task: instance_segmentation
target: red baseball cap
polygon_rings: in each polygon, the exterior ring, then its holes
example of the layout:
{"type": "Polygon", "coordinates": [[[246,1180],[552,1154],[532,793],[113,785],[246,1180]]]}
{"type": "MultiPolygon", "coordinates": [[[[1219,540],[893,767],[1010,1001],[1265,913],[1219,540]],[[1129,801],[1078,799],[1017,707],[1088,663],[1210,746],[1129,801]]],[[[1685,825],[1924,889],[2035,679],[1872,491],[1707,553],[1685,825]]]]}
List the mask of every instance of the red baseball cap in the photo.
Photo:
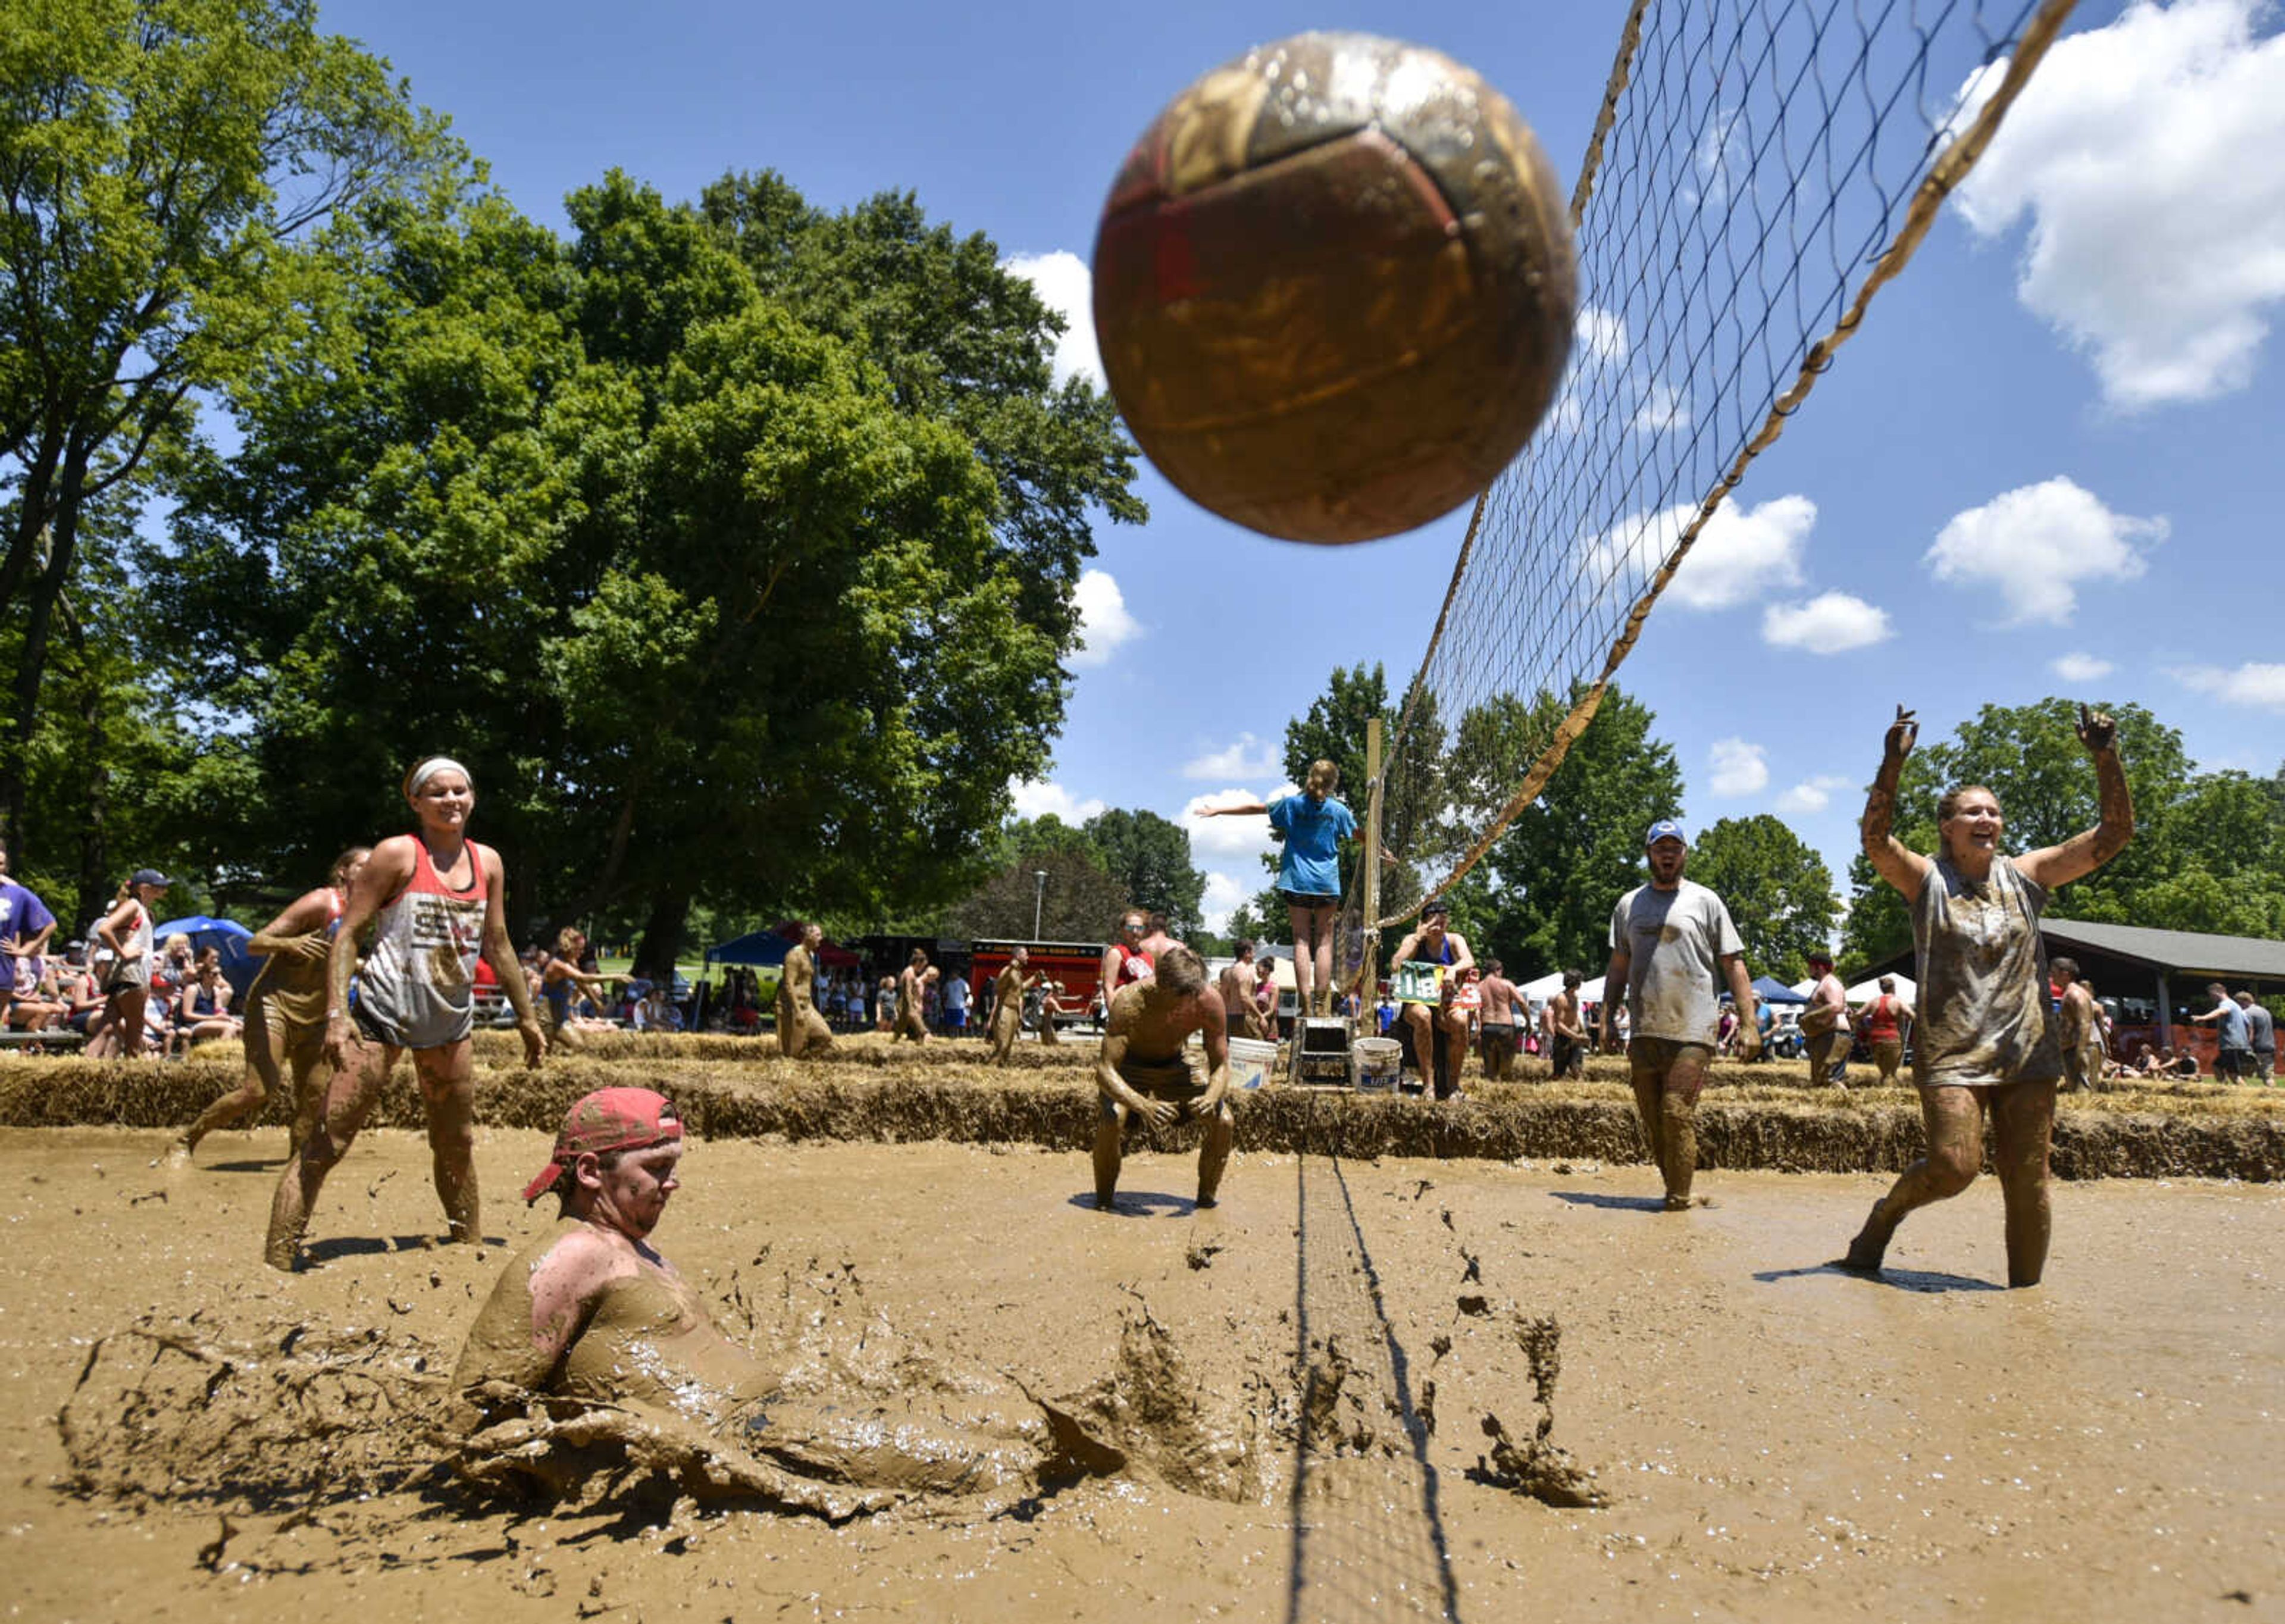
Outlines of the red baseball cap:
{"type": "Polygon", "coordinates": [[[621,1087],[593,1091],[574,1102],[555,1141],[552,1161],[524,1189],[523,1198],[529,1205],[557,1185],[566,1169],[581,1154],[644,1149],[683,1139],[684,1127],[674,1102],[651,1089],[621,1087]]]}

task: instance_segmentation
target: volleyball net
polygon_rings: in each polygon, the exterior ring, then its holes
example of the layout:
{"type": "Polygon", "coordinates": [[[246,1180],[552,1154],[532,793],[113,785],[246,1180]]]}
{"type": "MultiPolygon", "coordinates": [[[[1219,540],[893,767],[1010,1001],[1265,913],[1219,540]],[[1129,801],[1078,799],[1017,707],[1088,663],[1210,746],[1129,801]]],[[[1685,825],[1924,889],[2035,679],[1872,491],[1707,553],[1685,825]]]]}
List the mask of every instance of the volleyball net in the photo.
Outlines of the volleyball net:
{"type": "Polygon", "coordinates": [[[1564,383],[1532,441],[1478,501],[1427,650],[1403,695],[1379,781],[1383,843],[1395,855],[1370,920],[1359,883],[1344,901],[1343,977],[1355,973],[1370,929],[1394,927],[1488,860],[1496,878],[1499,836],[1543,791],[1697,543],[1742,519],[1728,500],[1927,235],[1946,197],[1971,169],[2072,10],[2072,0],[1634,0],[1572,201],[1581,289],[1573,355],[1564,383]]]}

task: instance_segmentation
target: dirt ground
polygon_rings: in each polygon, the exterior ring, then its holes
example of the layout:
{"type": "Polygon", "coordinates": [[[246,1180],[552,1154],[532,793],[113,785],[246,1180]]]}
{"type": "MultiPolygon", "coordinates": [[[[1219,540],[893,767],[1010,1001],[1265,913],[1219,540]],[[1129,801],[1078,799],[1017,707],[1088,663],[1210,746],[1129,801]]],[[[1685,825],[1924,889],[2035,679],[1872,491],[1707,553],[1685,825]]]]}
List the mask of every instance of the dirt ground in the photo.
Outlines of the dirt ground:
{"type": "MultiPolygon", "coordinates": [[[[1246,1455],[1208,1493],[1142,1470],[1008,1503],[913,1504],[844,1524],[750,1511],[519,1513],[477,1503],[427,1465],[439,1447],[389,1403],[336,1402],[325,1447],[251,1424],[199,1458],[167,1412],[123,1424],[102,1383],[202,1350],[215,1384],[256,1395],[318,1356],[361,1360],[359,1381],[401,1404],[435,1390],[505,1252],[446,1246],[417,1135],[370,1133],[331,1183],[311,1232],[321,1268],[287,1278],[255,1262],[282,1132],[216,1134],[188,1172],[163,1168],[164,1132],[84,1129],[0,1131],[0,1353],[8,1439],[0,1495],[12,1618],[213,1620],[258,1608],[374,1620],[819,1617],[1363,1619],[1912,1618],[2285,1620],[2281,1399],[2285,1390],[2285,1189],[2202,1181],[2093,1181],[2058,1186],[2055,1251],[2043,1289],[2005,1292],[1998,1189],[1989,1181],[1907,1223],[1877,1284],[1823,1269],[1887,1181],[1871,1176],[1702,1173],[1711,1206],[1666,1217],[1646,1167],[1379,1160],[1239,1151],[1215,1212],[1193,1212],[1189,1159],[1141,1150],[1121,1181],[1132,1215],[1092,1212],[1083,1154],[948,1144],[696,1143],[656,1242],[754,1340],[899,1337],[1057,1395],[1086,1387],[1153,1338],[1205,1411],[1238,1419],[1246,1455]],[[1487,1414],[1519,1439],[1535,1431],[1531,1315],[1561,1326],[1551,1440],[1597,1473],[1606,1508],[1557,1507],[1512,1493],[1482,1465],[1487,1414]],[[397,1461],[397,1487],[360,1487],[356,1468],[397,1461]],[[77,1466],[56,1419],[68,1400],[77,1466]]],[[[512,1199],[547,1152],[541,1133],[486,1128],[478,1144],[489,1237],[514,1246],[546,1221],[512,1199]]]]}

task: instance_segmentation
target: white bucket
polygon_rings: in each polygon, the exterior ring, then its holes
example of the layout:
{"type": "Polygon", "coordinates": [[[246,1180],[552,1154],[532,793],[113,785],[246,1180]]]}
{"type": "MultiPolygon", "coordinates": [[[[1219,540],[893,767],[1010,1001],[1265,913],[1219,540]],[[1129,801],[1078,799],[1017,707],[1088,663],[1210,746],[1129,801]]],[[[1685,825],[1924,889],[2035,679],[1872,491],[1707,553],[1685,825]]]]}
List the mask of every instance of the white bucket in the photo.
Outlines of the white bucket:
{"type": "Polygon", "coordinates": [[[1275,1042],[1231,1037],[1228,1041],[1230,1087],[1234,1089],[1252,1090],[1262,1087],[1276,1061],[1278,1047],[1275,1042]]]}
{"type": "Polygon", "coordinates": [[[1353,1047],[1356,1063],[1356,1087],[1362,1091],[1386,1091],[1394,1089],[1398,1081],[1402,1046],[1395,1040],[1378,1038],[1362,1038],[1355,1040],[1353,1047]]]}

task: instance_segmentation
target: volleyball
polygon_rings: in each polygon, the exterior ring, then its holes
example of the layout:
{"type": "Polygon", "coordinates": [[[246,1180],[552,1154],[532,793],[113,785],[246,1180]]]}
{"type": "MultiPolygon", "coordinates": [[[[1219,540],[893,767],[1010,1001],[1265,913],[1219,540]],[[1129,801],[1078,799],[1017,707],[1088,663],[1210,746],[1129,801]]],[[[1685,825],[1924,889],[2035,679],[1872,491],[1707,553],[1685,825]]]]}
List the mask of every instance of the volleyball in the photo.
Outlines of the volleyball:
{"type": "Polygon", "coordinates": [[[1159,114],[1119,169],[1103,212],[1093,256],[1093,309],[1107,383],[1135,441],[1170,482],[1212,512],[1271,536],[1317,543],[1358,542],[1414,529],[1475,498],[1525,445],[1554,396],[1572,343],[1576,274],[1566,200],[1533,133],[1510,104],[1475,73],[1435,51],[1363,34],[1313,32],[1260,48],[1201,77],[1159,114]]]}

